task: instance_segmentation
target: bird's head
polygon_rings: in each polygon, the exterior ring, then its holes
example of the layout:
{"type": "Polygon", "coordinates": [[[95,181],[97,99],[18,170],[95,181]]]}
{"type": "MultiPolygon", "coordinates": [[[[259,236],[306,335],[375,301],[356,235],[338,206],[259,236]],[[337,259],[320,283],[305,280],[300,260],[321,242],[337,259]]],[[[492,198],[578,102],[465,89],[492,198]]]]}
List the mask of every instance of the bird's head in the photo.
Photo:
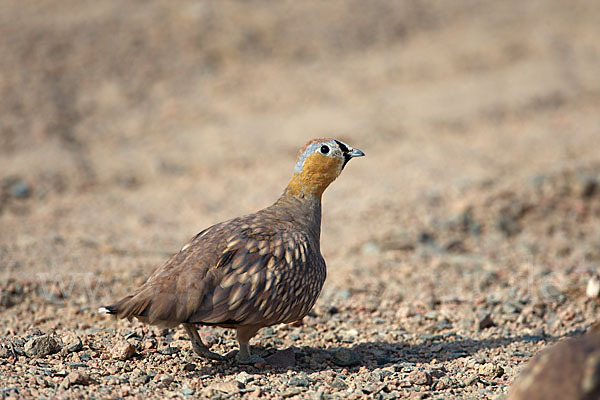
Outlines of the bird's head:
{"type": "Polygon", "coordinates": [[[290,194],[298,196],[309,195],[320,197],[324,191],[339,175],[350,159],[356,157],[360,157],[365,155],[361,150],[355,149],[336,139],[322,138],[320,139],[314,139],[305,144],[300,150],[297,160],[293,177],[288,185],[287,190],[290,194]]]}

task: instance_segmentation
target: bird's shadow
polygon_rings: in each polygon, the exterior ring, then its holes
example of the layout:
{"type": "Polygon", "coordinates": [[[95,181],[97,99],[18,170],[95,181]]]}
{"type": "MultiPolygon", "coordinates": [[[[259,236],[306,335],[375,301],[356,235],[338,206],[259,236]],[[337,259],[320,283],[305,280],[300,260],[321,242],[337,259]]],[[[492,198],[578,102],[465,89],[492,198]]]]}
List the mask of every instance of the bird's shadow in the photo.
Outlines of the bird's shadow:
{"type": "MultiPolygon", "coordinates": [[[[214,373],[215,366],[224,375],[231,375],[243,371],[258,374],[285,372],[290,369],[310,373],[326,370],[339,370],[345,368],[350,371],[365,368],[371,371],[380,368],[397,364],[407,365],[421,363],[428,363],[435,359],[439,363],[473,355],[481,350],[501,348],[517,342],[524,342],[535,343],[543,341],[550,343],[559,338],[551,336],[518,335],[514,336],[475,339],[459,336],[443,338],[435,336],[418,344],[410,344],[403,342],[387,342],[383,341],[369,342],[362,342],[348,347],[340,346],[325,349],[307,346],[301,347],[293,346],[287,349],[275,349],[271,347],[252,346],[253,352],[267,358],[277,353],[293,351],[294,355],[294,362],[284,367],[273,366],[266,363],[260,363],[248,365],[237,365],[234,360],[228,361],[226,365],[215,363],[203,366],[197,372],[209,374],[214,373]]],[[[511,351],[511,356],[529,358],[532,354],[525,352],[511,351]]]]}

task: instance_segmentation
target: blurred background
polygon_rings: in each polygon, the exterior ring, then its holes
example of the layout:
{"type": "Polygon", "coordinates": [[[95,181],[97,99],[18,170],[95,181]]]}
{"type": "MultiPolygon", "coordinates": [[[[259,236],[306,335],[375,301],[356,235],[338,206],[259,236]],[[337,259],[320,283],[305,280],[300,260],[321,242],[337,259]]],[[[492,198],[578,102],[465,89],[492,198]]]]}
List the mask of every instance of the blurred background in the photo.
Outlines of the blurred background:
{"type": "MultiPolygon", "coordinates": [[[[61,336],[82,335],[88,349],[111,349],[117,337],[131,338],[132,328],[145,338],[140,324],[101,318],[95,310],[132,290],[199,231],[214,223],[263,208],[277,199],[292,173],[298,149],[310,138],[334,137],[364,151],[368,156],[352,161],[323,197],[322,251],[328,263],[328,279],[307,327],[274,327],[278,343],[262,332],[256,340],[275,347],[303,346],[307,356],[340,346],[354,350],[369,370],[404,359],[453,379],[444,384],[437,373],[432,388],[465,397],[501,395],[528,358],[557,338],[582,332],[598,319],[600,281],[600,2],[587,0],[385,1],[381,0],[279,1],[50,1],[2,0],[0,25],[0,332],[21,348],[34,328],[61,336]]],[[[25,397],[40,397],[29,389],[49,386],[30,372],[34,361],[20,357],[17,374],[6,360],[0,386],[17,385],[25,397]]],[[[62,352],[49,361],[59,370],[80,359],[62,352]]],[[[218,352],[234,348],[233,334],[225,333],[218,352]]],[[[373,379],[362,365],[347,380],[373,379]]],[[[161,370],[162,359],[143,357],[141,361],[161,370]]],[[[179,372],[182,382],[197,379],[197,372],[179,372]]],[[[406,396],[414,387],[393,379],[406,396]]],[[[115,370],[100,373],[110,387],[115,370]]],[[[209,370],[209,383],[224,379],[209,370]]],[[[327,378],[316,376],[330,392],[327,378]]],[[[11,356],[4,344],[0,358],[11,356]]]]}
{"type": "MultiPolygon", "coordinates": [[[[348,255],[358,254],[406,260],[406,254],[433,238],[443,251],[472,252],[482,246],[490,251],[513,245],[516,236],[540,248],[538,232],[548,233],[551,216],[559,228],[571,219],[569,212],[591,205],[582,201],[596,192],[600,154],[600,2],[588,1],[332,1],[104,2],[73,0],[54,2],[4,0],[0,17],[0,256],[3,279],[83,272],[126,280],[132,273],[140,280],[197,232],[209,224],[265,207],[277,198],[289,179],[299,147],[313,137],[333,136],[363,150],[368,157],[353,161],[324,197],[323,248],[333,270],[347,266],[348,255]],[[546,214],[538,205],[563,194],[569,196],[563,214],[546,214]],[[493,244],[487,247],[481,237],[489,234],[493,244]]],[[[566,251],[582,264],[600,261],[600,235],[592,227],[599,215],[588,211],[587,249],[566,251]]],[[[550,239],[570,243],[570,233],[549,234],[550,239]]]]}

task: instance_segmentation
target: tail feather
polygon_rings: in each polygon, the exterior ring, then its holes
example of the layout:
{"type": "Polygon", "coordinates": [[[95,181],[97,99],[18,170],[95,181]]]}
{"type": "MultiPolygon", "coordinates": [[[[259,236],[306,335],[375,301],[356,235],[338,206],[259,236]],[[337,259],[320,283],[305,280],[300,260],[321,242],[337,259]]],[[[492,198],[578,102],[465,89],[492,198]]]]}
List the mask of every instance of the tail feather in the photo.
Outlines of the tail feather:
{"type": "Polygon", "coordinates": [[[140,314],[141,314],[138,310],[139,307],[136,307],[138,302],[130,300],[134,300],[133,296],[127,296],[116,303],[111,305],[104,306],[99,308],[99,312],[111,315],[115,315],[121,318],[126,318],[138,316],[140,314]]]}
{"type": "Polygon", "coordinates": [[[98,311],[100,313],[112,315],[116,314],[116,312],[113,306],[111,305],[109,306],[104,306],[99,308],[98,311]]]}
{"type": "Polygon", "coordinates": [[[114,304],[105,306],[100,308],[98,312],[116,316],[121,319],[130,319],[134,317],[143,322],[156,325],[164,326],[177,325],[188,320],[193,313],[197,310],[204,296],[198,295],[180,298],[177,297],[173,290],[158,290],[153,287],[146,287],[136,293],[125,297],[114,304]]]}

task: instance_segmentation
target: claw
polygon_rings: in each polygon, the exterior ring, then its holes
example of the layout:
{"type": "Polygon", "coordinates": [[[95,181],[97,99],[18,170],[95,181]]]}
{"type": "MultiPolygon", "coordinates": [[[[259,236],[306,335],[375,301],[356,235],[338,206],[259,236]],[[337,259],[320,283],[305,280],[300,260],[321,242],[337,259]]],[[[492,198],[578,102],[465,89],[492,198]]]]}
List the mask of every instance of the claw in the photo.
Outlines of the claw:
{"type": "Polygon", "coordinates": [[[213,360],[218,361],[226,361],[226,358],[219,354],[211,351],[205,346],[204,345],[200,346],[193,342],[193,348],[194,352],[202,357],[213,360]]]}
{"type": "Polygon", "coordinates": [[[184,324],[184,327],[190,338],[194,352],[200,356],[209,359],[217,361],[226,361],[226,358],[219,354],[211,351],[208,349],[199,336],[195,326],[188,324],[184,324]]]}

